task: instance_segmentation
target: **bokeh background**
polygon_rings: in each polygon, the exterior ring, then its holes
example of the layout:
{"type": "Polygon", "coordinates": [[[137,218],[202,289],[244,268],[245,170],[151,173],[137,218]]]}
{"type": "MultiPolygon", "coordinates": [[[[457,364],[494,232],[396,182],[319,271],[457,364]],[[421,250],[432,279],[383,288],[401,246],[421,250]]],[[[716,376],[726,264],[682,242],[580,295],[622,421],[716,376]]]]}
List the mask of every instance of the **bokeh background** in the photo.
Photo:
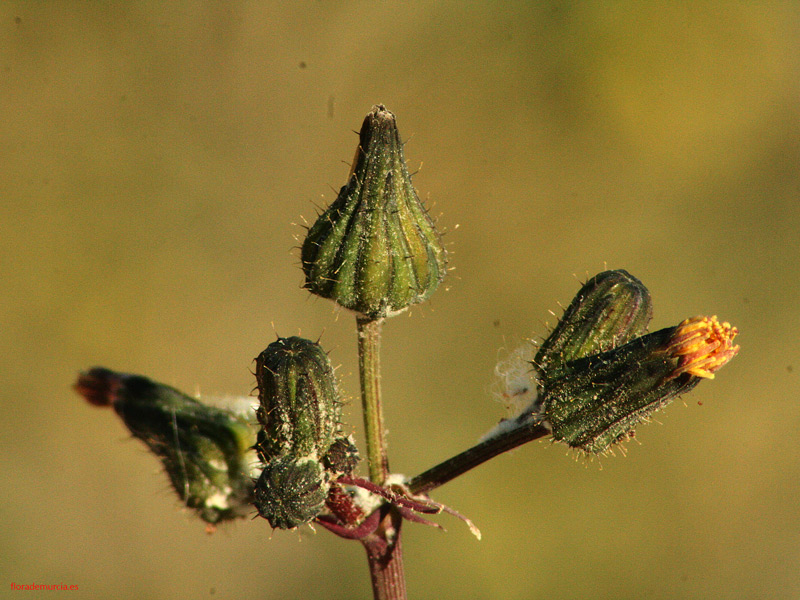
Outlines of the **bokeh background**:
{"type": "Polygon", "coordinates": [[[254,386],[251,361],[277,334],[322,337],[351,400],[346,419],[360,436],[353,318],[303,291],[295,238],[345,181],[362,117],[379,101],[397,114],[415,184],[447,233],[455,269],[431,302],[385,324],[383,377],[393,470],[412,475],[469,446],[503,415],[490,393],[495,363],[526,338],[541,336],[586,277],[606,268],[626,268],[649,286],[655,302],[654,330],[696,314],[716,314],[740,327],[741,354],[717,376],[639,430],[626,455],[587,462],[546,441],[532,443],[439,489],[434,497],[470,516],[484,532],[478,543],[460,522],[442,515],[448,533],[413,525],[405,528],[405,556],[410,596],[417,599],[655,598],[800,598],[800,342],[800,168],[800,5],[794,2],[599,3],[324,2],[133,3],[5,2],[0,5],[0,164],[2,236],[0,463],[2,467],[0,597],[14,597],[10,583],[76,583],[80,598],[369,598],[363,549],[322,532],[274,532],[262,521],[241,521],[208,536],[194,516],[181,511],[157,463],[109,412],[87,406],[70,388],[78,371],[96,365],[145,375],[204,397],[248,394],[254,386]]]}

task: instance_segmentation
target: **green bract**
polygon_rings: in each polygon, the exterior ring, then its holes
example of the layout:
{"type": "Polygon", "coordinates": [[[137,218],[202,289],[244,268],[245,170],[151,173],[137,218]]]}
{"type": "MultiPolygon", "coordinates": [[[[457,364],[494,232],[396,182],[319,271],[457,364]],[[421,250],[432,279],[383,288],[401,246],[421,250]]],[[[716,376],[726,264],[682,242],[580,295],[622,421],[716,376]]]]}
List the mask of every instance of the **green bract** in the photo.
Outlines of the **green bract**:
{"type": "Polygon", "coordinates": [[[349,474],[353,472],[359,460],[359,454],[352,436],[336,438],[326,454],[323,458],[323,464],[328,472],[332,474],[349,474]]]}
{"type": "Polygon", "coordinates": [[[341,188],[337,198],[311,227],[302,247],[301,256],[306,288],[317,295],[334,300],[340,305],[374,319],[392,315],[428,298],[443,279],[446,269],[446,254],[439,235],[415,191],[406,165],[394,115],[378,104],[365,118],[348,183],[341,188]]]}

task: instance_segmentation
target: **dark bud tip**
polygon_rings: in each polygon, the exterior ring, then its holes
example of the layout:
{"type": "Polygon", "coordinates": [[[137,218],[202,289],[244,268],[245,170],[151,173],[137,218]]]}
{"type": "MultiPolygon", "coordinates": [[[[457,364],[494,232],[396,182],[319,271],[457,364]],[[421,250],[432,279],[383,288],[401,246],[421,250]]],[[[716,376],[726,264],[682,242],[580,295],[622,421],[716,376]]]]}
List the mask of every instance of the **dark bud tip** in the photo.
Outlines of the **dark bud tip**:
{"type": "Polygon", "coordinates": [[[80,373],[73,389],[89,403],[95,406],[103,407],[107,407],[111,405],[121,384],[120,375],[106,368],[99,367],[95,367],[87,371],[80,373]]]}

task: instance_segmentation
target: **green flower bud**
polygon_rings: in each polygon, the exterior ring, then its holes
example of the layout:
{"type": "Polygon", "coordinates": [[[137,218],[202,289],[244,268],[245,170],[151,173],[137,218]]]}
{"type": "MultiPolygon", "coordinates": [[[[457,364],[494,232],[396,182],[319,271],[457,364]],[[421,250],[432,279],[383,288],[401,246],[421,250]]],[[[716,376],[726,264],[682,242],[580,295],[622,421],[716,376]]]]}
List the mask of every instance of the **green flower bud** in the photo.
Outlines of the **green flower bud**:
{"type": "Polygon", "coordinates": [[[613,349],[645,333],[652,314],[652,305],[649,292],[639,280],[623,270],[604,271],[589,280],[580,290],[564,313],[556,327],[540,348],[533,362],[538,367],[545,378],[559,375],[564,363],[613,349]]]}
{"type": "Polygon", "coordinates": [[[205,405],[175,389],[141,376],[114,372],[104,368],[94,368],[79,375],[75,388],[87,401],[97,406],[112,406],[133,435],[144,442],[161,460],[176,492],[188,507],[196,510],[200,518],[211,524],[249,514],[252,504],[253,485],[251,467],[257,460],[251,449],[255,441],[255,427],[244,417],[225,410],[205,405]]]}
{"type": "Polygon", "coordinates": [[[296,456],[314,456],[320,458],[327,453],[339,431],[341,408],[332,367],[328,356],[318,344],[300,337],[280,338],[268,346],[256,359],[256,375],[258,386],[260,406],[257,410],[257,417],[263,428],[263,433],[259,434],[258,451],[265,463],[276,457],[288,454],[296,456]]]}
{"type": "Polygon", "coordinates": [[[312,458],[285,455],[272,460],[265,467],[256,484],[254,503],[261,517],[267,519],[273,528],[290,529],[309,522],[318,516],[325,507],[325,502],[330,487],[327,475],[318,461],[312,458]]]}
{"type": "Polygon", "coordinates": [[[302,247],[301,256],[306,288],[317,295],[334,300],[340,305],[374,319],[390,316],[426,299],[435,291],[446,273],[446,254],[439,235],[413,187],[404,157],[394,115],[382,106],[377,104],[364,120],[348,183],[342,187],[337,198],[310,229],[302,247]]]}
{"type": "Polygon", "coordinates": [[[667,328],[639,338],[606,352],[574,360],[563,365],[558,376],[547,380],[541,399],[544,420],[552,429],[553,438],[591,454],[604,453],[614,444],[632,437],[635,426],[672,401],[677,396],[689,391],[703,378],[713,378],[713,373],[734,357],[739,348],[731,343],[738,331],[727,323],[719,323],[715,318],[696,317],[685,321],[676,327],[667,328]]]}

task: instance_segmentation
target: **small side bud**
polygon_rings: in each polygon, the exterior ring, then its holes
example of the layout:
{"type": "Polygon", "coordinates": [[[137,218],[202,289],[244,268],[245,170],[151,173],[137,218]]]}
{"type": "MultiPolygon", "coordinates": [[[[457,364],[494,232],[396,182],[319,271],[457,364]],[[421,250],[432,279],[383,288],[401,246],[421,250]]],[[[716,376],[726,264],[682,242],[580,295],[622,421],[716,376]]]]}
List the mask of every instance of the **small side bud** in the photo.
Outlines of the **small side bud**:
{"type": "Polygon", "coordinates": [[[377,104],[366,117],[361,129],[359,143],[347,184],[342,187],[337,198],[310,229],[301,249],[302,267],[306,277],[305,286],[311,292],[372,319],[390,316],[426,299],[435,291],[446,273],[446,254],[439,235],[415,191],[406,164],[394,114],[377,104]]]}
{"type": "Polygon", "coordinates": [[[645,333],[652,315],[652,304],[649,292],[639,280],[623,270],[610,270],[596,275],[584,284],[564,313],[556,327],[540,348],[533,362],[547,376],[557,375],[561,365],[573,360],[610,350],[645,333]]]}
{"type": "Polygon", "coordinates": [[[327,453],[323,458],[323,463],[327,471],[334,474],[339,474],[350,475],[355,469],[359,460],[359,454],[352,436],[336,438],[327,453]]]}
{"type": "Polygon", "coordinates": [[[720,324],[715,318],[697,317],[685,321],[679,325],[649,334],[606,352],[572,361],[564,365],[558,377],[547,380],[542,398],[542,409],[545,421],[550,425],[554,439],[593,454],[606,452],[613,444],[632,437],[636,425],[649,419],[651,414],[667,405],[676,397],[693,389],[702,378],[711,378],[715,372],[734,357],[740,348],[731,343],[738,330],[727,323],[720,324]]]}
{"type": "Polygon", "coordinates": [[[327,475],[318,461],[311,458],[302,458],[286,455],[270,461],[265,467],[256,484],[254,503],[261,517],[267,519],[273,528],[288,529],[294,528],[311,521],[323,511],[330,486],[327,475]]]}
{"type": "Polygon", "coordinates": [[[103,368],[94,368],[79,375],[74,389],[95,406],[112,406],[133,435],[144,442],[161,461],[178,496],[205,521],[212,524],[250,514],[253,492],[251,467],[256,460],[252,449],[256,436],[255,427],[243,417],[228,411],[203,404],[175,389],[142,376],[120,373],[103,368]]]}
{"type": "Polygon", "coordinates": [[[263,428],[263,434],[259,435],[258,451],[265,463],[284,454],[322,457],[327,453],[338,433],[340,425],[341,407],[332,366],[326,353],[318,344],[300,337],[280,338],[268,346],[256,359],[256,373],[260,405],[257,411],[257,418],[263,428]]]}

